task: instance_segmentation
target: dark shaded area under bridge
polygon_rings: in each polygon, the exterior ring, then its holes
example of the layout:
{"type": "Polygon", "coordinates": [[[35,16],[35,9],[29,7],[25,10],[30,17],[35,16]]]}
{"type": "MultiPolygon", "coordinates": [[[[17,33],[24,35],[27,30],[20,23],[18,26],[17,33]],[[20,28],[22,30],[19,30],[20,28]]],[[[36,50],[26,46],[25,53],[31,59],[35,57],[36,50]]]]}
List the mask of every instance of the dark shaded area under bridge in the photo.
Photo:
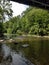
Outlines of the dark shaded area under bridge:
{"type": "Polygon", "coordinates": [[[14,1],[20,3],[33,6],[45,9],[49,10],[49,0],[11,0],[9,1],[14,1]]]}

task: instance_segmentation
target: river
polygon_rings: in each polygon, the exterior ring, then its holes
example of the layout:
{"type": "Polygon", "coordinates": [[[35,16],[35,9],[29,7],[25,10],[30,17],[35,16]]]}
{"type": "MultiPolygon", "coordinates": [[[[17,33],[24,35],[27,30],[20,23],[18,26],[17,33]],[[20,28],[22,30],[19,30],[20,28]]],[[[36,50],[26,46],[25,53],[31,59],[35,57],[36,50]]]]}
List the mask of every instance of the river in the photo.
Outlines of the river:
{"type": "Polygon", "coordinates": [[[12,44],[8,43],[0,43],[0,65],[49,65],[49,40],[44,39],[46,40],[40,39],[42,40],[38,40],[34,41],[36,40],[32,41],[27,41],[17,43],[19,44],[11,43],[12,44]]]}

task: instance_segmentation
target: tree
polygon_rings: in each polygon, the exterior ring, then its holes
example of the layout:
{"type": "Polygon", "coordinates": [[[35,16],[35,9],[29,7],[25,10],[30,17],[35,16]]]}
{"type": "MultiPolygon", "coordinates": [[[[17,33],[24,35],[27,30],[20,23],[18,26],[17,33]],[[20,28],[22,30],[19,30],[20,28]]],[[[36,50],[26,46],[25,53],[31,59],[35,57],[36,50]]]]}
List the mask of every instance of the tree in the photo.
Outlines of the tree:
{"type": "Polygon", "coordinates": [[[0,25],[0,36],[4,35],[3,34],[3,21],[4,23],[8,17],[8,19],[11,18],[12,14],[12,12],[13,12],[11,8],[11,4],[9,0],[0,0],[0,22],[2,25],[0,25]]]}
{"type": "Polygon", "coordinates": [[[8,21],[10,22],[6,22],[5,25],[6,27],[5,28],[9,34],[12,33],[13,34],[17,33],[18,34],[28,34],[39,35],[43,36],[44,35],[49,35],[49,12],[46,10],[38,8],[33,7],[29,7],[26,11],[23,12],[21,16],[18,16],[13,18],[8,21]],[[6,24],[7,24],[7,25],[6,26],[6,24]],[[9,33],[9,31],[10,31],[10,32],[9,33]]]}

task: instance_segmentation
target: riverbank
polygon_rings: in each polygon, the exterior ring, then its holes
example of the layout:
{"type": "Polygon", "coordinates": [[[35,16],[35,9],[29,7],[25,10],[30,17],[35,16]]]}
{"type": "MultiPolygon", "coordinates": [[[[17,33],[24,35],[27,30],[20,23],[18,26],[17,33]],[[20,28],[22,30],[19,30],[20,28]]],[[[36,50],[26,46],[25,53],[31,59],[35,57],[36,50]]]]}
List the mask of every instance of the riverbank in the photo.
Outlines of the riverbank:
{"type": "Polygon", "coordinates": [[[31,37],[42,38],[49,38],[49,36],[45,36],[33,35],[28,34],[24,35],[26,34],[21,35],[15,34],[4,34],[5,38],[6,36],[10,38],[10,37],[14,37],[19,38],[17,37],[21,38],[26,37],[31,37]]]}
{"type": "Polygon", "coordinates": [[[21,35],[23,36],[27,36],[31,37],[29,36],[33,37],[37,37],[37,38],[39,37],[42,38],[40,37],[49,38],[49,36],[45,36],[33,35],[21,35]]]}
{"type": "Polygon", "coordinates": [[[33,41],[44,40],[49,40],[49,36],[44,36],[32,35],[24,35],[16,37],[16,41],[33,41]]]}
{"type": "Polygon", "coordinates": [[[12,43],[23,42],[28,41],[32,41],[45,40],[49,40],[49,36],[44,36],[32,35],[21,35],[19,36],[14,37],[16,38],[11,38],[4,40],[5,39],[1,40],[0,39],[0,43],[4,42],[5,44],[5,42],[12,43]]]}
{"type": "Polygon", "coordinates": [[[29,36],[24,35],[22,36],[17,36],[16,38],[12,39],[5,40],[10,43],[15,43],[24,42],[28,41],[27,42],[31,41],[29,42],[33,41],[37,41],[44,40],[49,40],[49,36],[39,36],[27,35],[29,36]]]}
{"type": "Polygon", "coordinates": [[[49,36],[44,36],[32,35],[19,35],[21,36],[17,36],[16,39],[26,39],[24,38],[28,39],[26,38],[30,39],[34,38],[35,39],[49,39],[49,36]]]}

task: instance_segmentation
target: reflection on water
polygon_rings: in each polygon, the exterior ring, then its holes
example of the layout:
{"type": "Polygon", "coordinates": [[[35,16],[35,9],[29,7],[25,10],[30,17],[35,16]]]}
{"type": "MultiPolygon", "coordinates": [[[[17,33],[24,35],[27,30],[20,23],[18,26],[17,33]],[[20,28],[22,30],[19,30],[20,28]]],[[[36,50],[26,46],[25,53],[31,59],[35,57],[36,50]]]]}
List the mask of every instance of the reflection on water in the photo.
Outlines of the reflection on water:
{"type": "Polygon", "coordinates": [[[41,40],[43,39],[36,41],[26,42],[26,41],[22,43],[23,42],[16,44],[13,43],[9,44],[10,43],[6,44],[1,44],[0,42],[0,65],[49,65],[49,40],[41,40]],[[21,47],[25,44],[29,44],[29,46],[27,47],[21,47]]]}
{"type": "Polygon", "coordinates": [[[29,65],[31,63],[31,65],[34,65],[31,62],[26,59],[24,57],[22,57],[22,53],[20,52],[19,54],[6,45],[6,44],[2,44],[2,43],[0,43],[0,65],[29,65]],[[28,62],[28,63],[25,62],[28,62]],[[28,63],[29,63],[29,64],[28,63]]]}
{"type": "Polygon", "coordinates": [[[11,53],[9,49],[10,48],[5,46],[7,45],[0,43],[0,65],[10,65],[10,64],[12,61],[12,57],[10,53],[11,53]]]}

